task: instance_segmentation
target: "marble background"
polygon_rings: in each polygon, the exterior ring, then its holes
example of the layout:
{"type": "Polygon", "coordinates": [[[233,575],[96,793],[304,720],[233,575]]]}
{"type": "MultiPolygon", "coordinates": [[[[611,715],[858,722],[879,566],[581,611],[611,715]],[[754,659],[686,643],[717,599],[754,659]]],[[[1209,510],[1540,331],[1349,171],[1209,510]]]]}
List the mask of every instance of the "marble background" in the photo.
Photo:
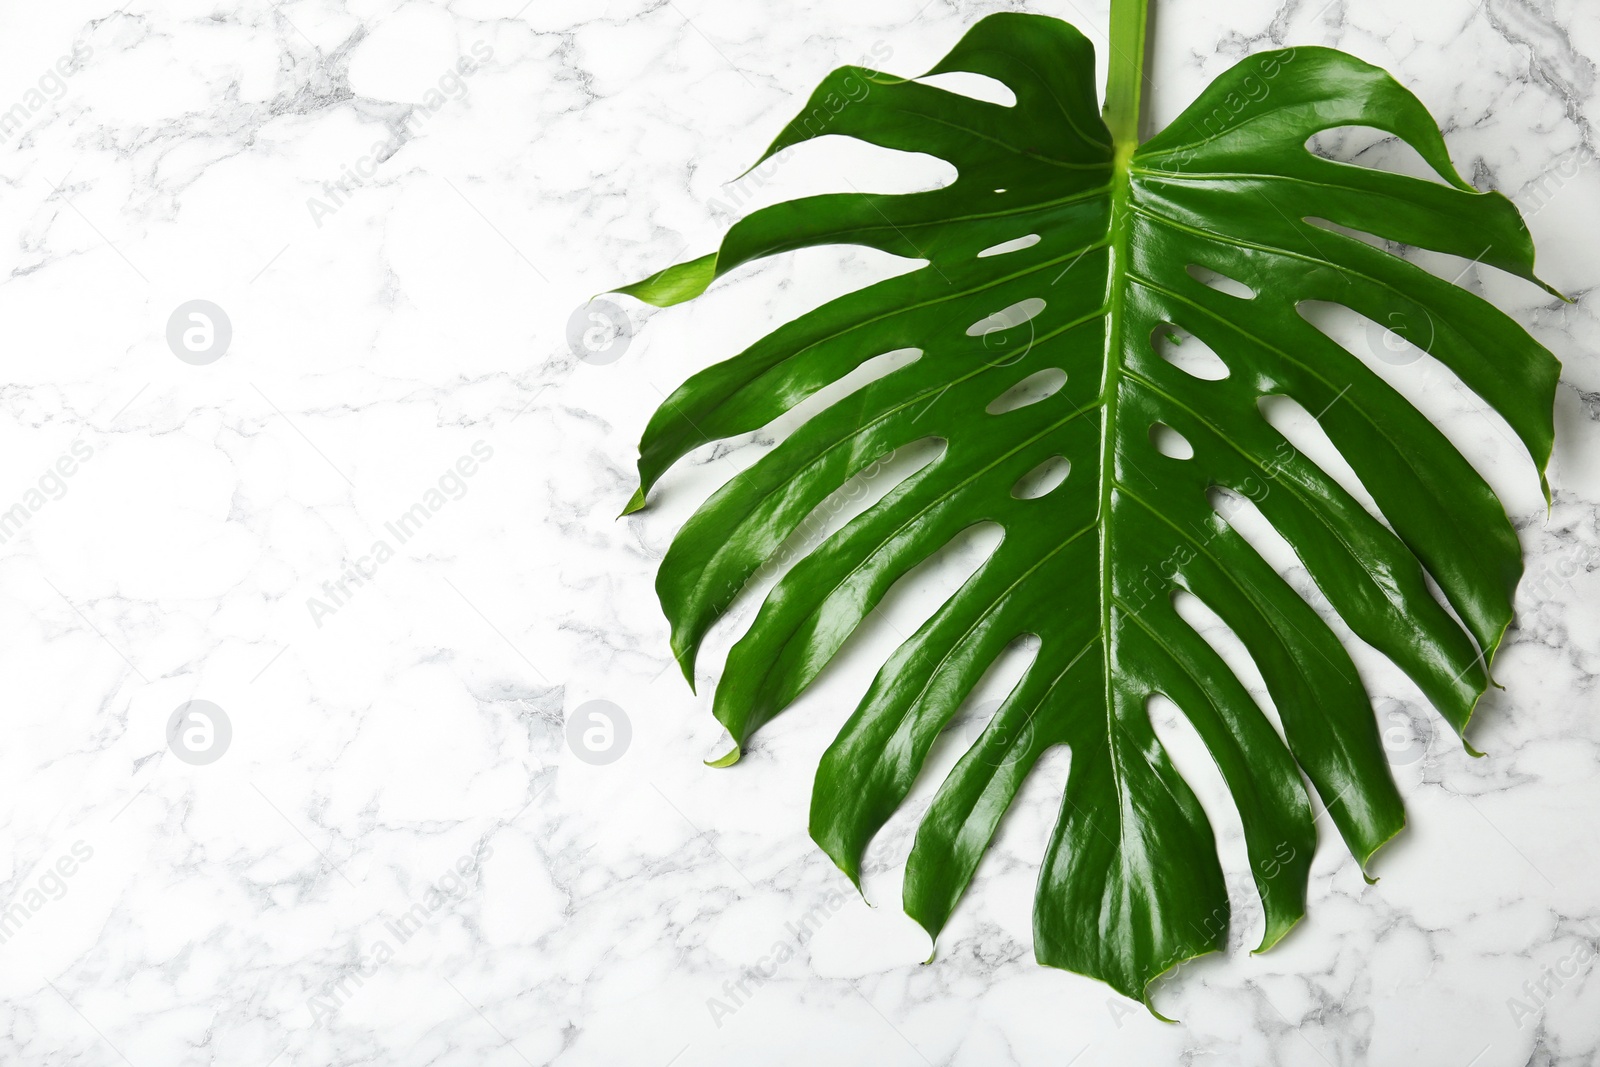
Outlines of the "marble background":
{"type": "MultiPolygon", "coordinates": [[[[916,811],[895,820],[872,852],[865,906],[805,836],[811,770],[894,637],[877,633],[727,772],[702,767],[726,737],[671,667],[652,574],[673,531],[703,494],[772,443],[761,435],[695,454],[645,514],[618,522],[643,421],[680,379],[820,300],[900,268],[879,256],[818,249],[742,270],[695,304],[657,313],[625,301],[632,342],[583,361],[567,340],[590,295],[711,247],[731,216],[828,182],[792,160],[729,186],[828,68],[864,58],[902,74],[924,70],[982,14],[1017,8],[1066,17],[1103,43],[1104,1],[775,0],[55,0],[0,8],[0,212],[5,379],[0,394],[0,510],[26,509],[0,543],[1,793],[0,1063],[33,1065],[698,1064],[1589,1064],[1599,1058],[1600,724],[1596,721],[1600,371],[1594,297],[1600,170],[1594,163],[1600,10],[1586,0],[1161,0],[1150,115],[1159,125],[1238,57],[1281,44],[1331,43],[1391,69],[1435,111],[1462,173],[1519,200],[1539,245],[1541,272],[1573,305],[1475,267],[1464,275],[1565,361],[1548,517],[1526,456],[1429,361],[1384,360],[1383,370],[1447,429],[1507,500],[1530,560],[1519,613],[1474,731],[1479,761],[1433,731],[1412,688],[1365,654],[1412,823],[1368,887],[1324,824],[1307,923],[1271,954],[1250,957],[1261,916],[1243,892],[1229,953],[1185,967],[1156,990],[1164,1024],[1096,982],[1033,964],[1028,902],[1066,763],[1053,757],[1030,784],[928,967],[926,938],[898,909],[898,876],[916,811]],[[614,705],[608,764],[578,757],[594,700],[614,705]],[[186,318],[191,300],[210,301],[232,329],[222,358],[218,336],[186,318]]],[[[869,189],[911,188],[934,174],[833,148],[869,189]]],[[[1245,886],[1236,815],[1216,817],[1233,885],[1245,886]]],[[[893,608],[913,621],[940,587],[934,574],[893,608]]],[[[1331,147],[1403,168],[1393,145],[1331,147]]],[[[712,677],[748,605],[703,658],[712,677]]]]}

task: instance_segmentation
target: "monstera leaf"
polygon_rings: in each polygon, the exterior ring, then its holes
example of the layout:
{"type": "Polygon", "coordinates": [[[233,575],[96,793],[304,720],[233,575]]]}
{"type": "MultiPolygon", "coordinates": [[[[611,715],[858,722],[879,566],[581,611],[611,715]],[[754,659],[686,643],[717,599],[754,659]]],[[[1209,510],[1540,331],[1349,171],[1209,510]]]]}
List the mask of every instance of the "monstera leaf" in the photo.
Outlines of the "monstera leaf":
{"type": "Polygon", "coordinates": [[[916,348],[918,358],[822,409],[704,503],[675,538],[656,583],[686,677],[709,627],[827,497],[888,453],[931,436],[941,452],[786,571],[729,655],[713,708],[738,745],[797,699],[900,577],[977,523],[1002,527],[1000,546],[890,659],[821,761],[809,823],[814,839],[857,884],[865,846],[907,796],[933,744],[996,658],[1021,636],[1037,639],[1031,665],[934,795],[905,868],[905,910],[937,937],[1025,777],[1053,745],[1071,749],[1065,796],[1038,878],[1033,925],[1038,960],[1098,978],[1145,1003],[1151,979],[1184,959],[1225,946],[1228,899],[1211,825],[1151,726],[1151,696],[1169,697],[1203,741],[1238,807],[1270,947],[1302,917],[1316,831],[1304,775],[1362,868],[1405,822],[1368,695],[1336,633],[1213,507],[1219,488],[1252,498],[1353,633],[1401,667],[1458,733],[1467,725],[1506,627],[1522,566],[1517,538],[1496,495],[1440,432],[1366,365],[1300,314],[1303,301],[1335,302],[1412,339],[1507,420],[1542,472],[1550,453],[1557,360],[1494,306],[1349,232],[1463,257],[1535,281],[1531,239],[1510,201],[1464,182],[1424,106],[1383,71],[1336,50],[1304,48],[1253,55],[1223,75],[1163,133],[1136,142],[1144,4],[1116,0],[1106,112],[1097,111],[1091,46],[1075,28],[1051,18],[1005,13],[979,21],[931,73],[967,72],[999,80],[1016,98],[1010,107],[854,66],[834,71],[766,154],[829,134],[948,160],[960,175],[951,186],[908,195],[817,195],[757,211],[731,228],[718,251],[619,291],[661,307],[689,299],[741,263],[806,246],[855,243],[925,264],[827,303],[687,381],[657,411],[643,436],[635,511],[664,471],[696,446],[756,430],[877,355],[916,348]],[[1415,148],[1440,182],[1328,161],[1306,147],[1317,132],[1350,125],[1383,129],[1415,148]],[[1260,403],[1288,396],[1314,416],[1382,513],[1377,518],[1272,427],[1260,403]],[[1179,591],[1196,596],[1237,635],[1263,678],[1282,731],[1173,605],[1179,591]],[[1225,376],[1191,374],[1157,347],[1177,327],[1219,355],[1225,376]],[[1064,480],[1040,496],[1035,475],[1070,465],[1064,480]]]}

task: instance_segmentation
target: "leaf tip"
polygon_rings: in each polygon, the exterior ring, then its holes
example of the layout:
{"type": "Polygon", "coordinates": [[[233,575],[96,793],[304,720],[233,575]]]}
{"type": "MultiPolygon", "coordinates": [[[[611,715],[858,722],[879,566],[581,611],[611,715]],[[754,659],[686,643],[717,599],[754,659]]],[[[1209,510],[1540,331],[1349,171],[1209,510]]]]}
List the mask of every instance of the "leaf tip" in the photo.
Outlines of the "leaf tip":
{"type": "Polygon", "coordinates": [[[675,631],[671,637],[671,644],[673,653],[691,693],[697,693],[697,688],[694,673],[694,666],[698,647],[688,643],[687,638],[681,638],[679,632],[675,631]]]}
{"type": "Polygon", "coordinates": [[[923,967],[932,964],[937,956],[937,949],[938,931],[910,913],[910,909],[905,909],[906,913],[912,917],[924,930],[928,934],[930,941],[930,950],[928,955],[922,962],[923,967]]]}
{"type": "Polygon", "coordinates": [[[746,177],[783,149],[779,146],[784,133],[788,131],[787,125],[761,154],[758,158],[742,171],[724,183],[724,186],[731,185],[746,177]]]}
{"type": "Polygon", "coordinates": [[[1164,1023],[1177,1024],[1179,1020],[1165,1016],[1155,1008],[1150,990],[1157,980],[1166,974],[1174,970],[1182,963],[1196,957],[1192,955],[1176,962],[1165,971],[1150,978],[1144,985],[1137,998],[1154,1018],[1164,1023]]]}
{"type": "Polygon", "coordinates": [[[1360,872],[1367,885],[1375,885],[1379,878],[1368,873],[1374,858],[1380,851],[1392,843],[1406,827],[1407,823],[1403,811],[1398,824],[1388,835],[1378,842],[1363,856],[1356,856],[1360,872]]]}
{"type": "Polygon", "coordinates": [[[715,277],[719,253],[714,252],[696,259],[670,266],[640,281],[610,290],[616,294],[629,296],[656,307],[668,307],[694,298],[704,291],[715,277]]]}
{"type": "Polygon", "coordinates": [[[1256,955],[1264,953],[1276,946],[1287,934],[1297,926],[1303,917],[1303,913],[1286,920],[1269,920],[1263,934],[1263,938],[1258,947],[1251,951],[1251,955],[1256,955]]]}
{"type": "Polygon", "coordinates": [[[742,747],[736,743],[728,752],[713,760],[704,760],[705,766],[713,768],[725,768],[733,765],[738,762],[742,754],[742,747]]]}
{"type": "Polygon", "coordinates": [[[935,916],[927,914],[917,902],[902,899],[902,911],[920,926],[928,936],[930,940],[930,953],[929,960],[932,960],[937,949],[937,941],[943,927],[943,921],[935,916]]]}
{"type": "Polygon", "coordinates": [[[645,491],[642,484],[632,495],[624,509],[618,514],[617,518],[622,518],[640,511],[646,506],[645,491]]]}
{"type": "Polygon", "coordinates": [[[814,796],[809,832],[812,839],[824,853],[847,878],[867,907],[877,908],[866,896],[861,880],[859,852],[837,836],[827,831],[828,821],[819,814],[814,796]]]}
{"type": "Polygon", "coordinates": [[[1531,275],[1530,280],[1547,293],[1568,304],[1575,304],[1576,301],[1535,275],[1531,275]]]}

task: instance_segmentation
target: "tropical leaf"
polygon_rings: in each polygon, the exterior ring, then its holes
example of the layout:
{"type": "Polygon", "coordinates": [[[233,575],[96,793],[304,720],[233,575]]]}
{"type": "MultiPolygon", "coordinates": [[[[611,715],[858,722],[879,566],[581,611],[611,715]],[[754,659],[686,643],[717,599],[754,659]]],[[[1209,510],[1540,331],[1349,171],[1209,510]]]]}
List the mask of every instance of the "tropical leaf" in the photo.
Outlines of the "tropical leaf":
{"type": "MultiPolygon", "coordinates": [[[[999,80],[1016,98],[1010,107],[855,66],[835,70],[762,158],[827,134],[944,159],[959,172],[953,185],[908,195],[818,195],[759,210],[732,227],[716,252],[619,290],[661,307],[689,299],[741,263],[806,246],[853,243],[926,263],[828,303],[688,380],[656,412],[642,439],[636,511],[664,471],[696,446],[758,429],[875,356],[914,347],[921,355],[815,414],[702,505],[674,539],[656,583],[686,677],[710,626],[825,498],[890,452],[931,436],[943,446],[936,457],[788,569],[728,657],[713,708],[739,747],[806,689],[897,580],[977,523],[999,524],[1002,543],[886,664],[820,763],[811,807],[811,836],[858,886],[864,848],[907,796],[933,744],[997,657],[1023,634],[1038,639],[1028,669],[939,788],[917,831],[905,872],[905,910],[937,938],[1026,775],[1053,745],[1072,750],[1065,795],[1038,879],[1033,928],[1039,961],[1092,976],[1139,1000],[1164,969],[1225,945],[1228,898],[1211,825],[1153,729],[1147,704],[1158,693],[1174,702],[1212,755],[1241,817],[1269,948],[1302,917],[1315,834],[1305,775],[1361,867],[1405,822],[1368,695],[1336,633],[1213,506],[1219,488],[1252,498],[1353,633],[1402,668],[1456,732],[1466,728],[1507,625],[1522,564],[1516,534],[1495,494],[1439,430],[1371,369],[1300,314],[1303,301],[1335,302],[1412,339],[1504,418],[1544,474],[1559,363],[1504,313],[1358,234],[1483,262],[1536,283],[1530,237],[1511,202],[1463,181],[1425,107],[1385,72],[1337,50],[1302,48],[1253,55],[1222,75],[1165,132],[1136,143],[1138,65],[1113,62],[1105,116],[1097,112],[1091,46],[1074,27],[1052,18],[1004,13],[979,21],[929,74],[964,72],[999,80]],[[1426,180],[1325,160],[1306,147],[1313,134],[1343,126],[1375,127],[1408,143],[1442,180],[1426,180]],[[1260,403],[1279,395],[1310,411],[1382,513],[1376,517],[1268,423],[1260,403]],[[1179,591],[1196,596],[1233,631],[1259,670],[1282,729],[1173,604],[1179,591]],[[1157,341],[1177,328],[1208,345],[1227,373],[1198,376],[1161,355],[1157,341]],[[1019,490],[1048,465],[1071,469],[1044,495],[1019,490]]],[[[1117,52],[1144,55],[1144,5],[1118,0],[1112,30],[1117,52]]]]}

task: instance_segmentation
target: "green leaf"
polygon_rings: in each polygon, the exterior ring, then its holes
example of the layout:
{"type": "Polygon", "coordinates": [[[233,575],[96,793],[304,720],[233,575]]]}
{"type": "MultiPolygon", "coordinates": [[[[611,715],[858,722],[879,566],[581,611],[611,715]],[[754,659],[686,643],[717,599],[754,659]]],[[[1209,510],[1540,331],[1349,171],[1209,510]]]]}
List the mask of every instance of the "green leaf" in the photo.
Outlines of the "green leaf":
{"type": "MultiPolygon", "coordinates": [[[[857,885],[865,846],[906,798],[935,740],[997,657],[1022,634],[1037,637],[1037,654],[986,728],[945,779],[922,820],[905,870],[905,909],[935,937],[956,907],[1002,817],[1038,758],[1058,744],[1072,750],[1064,799],[1039,875],[1034,924],[1038,960],[1101,979],[1132,998],[1178,961],[1225,946],[1228,901],[1210,822],[1153,731],[1147,705],[1155,693],[1171,699],[1209,750],[1239,811],[1270,947],[1302,917],[1315,834],[1305,775],[1362,868],[1405,822],[1366,690],[1336,634],[1211,504],[1219,486],[1254,501],[1353,633],[1401,667],[1458,733],[1466,728],[1507,624],[1523,563],[1501,502],[1446,437],[1374,372],[1299,314],[1304,301],[1339,303],[1418,342],[1511,425],[1542,475],[1551,451],[1556,359],[1486,301],[1342,230],[1484,262],[1536,283],[1530,237],[1509,200],[1473,190],[1453,169],[1437,126],[1417,99],[1383,71],[1339,51],[1308,47],[1253,55],[1222,75],[1166,130],[1136,145],[1137,78],[1115,63],[1106,120],[1097,113],[1091,47],[1075,28],[1051,18],[1004,13],[981,20],[930,73],[967,72],[1000,80],[1016,97],[1008,107],[853,66],[832,72],[766,155],[829,134],[938,157],[957,167],[954,185],[912,195],[830,194],[777,204],[736,223],[715,254],[668,269],[623,291],[662,306],[690,299],[739,264],[805,246],[852,243],[923,261],[924,266],[829,302],[689,380],[657,410],[642,439],[638,507],[668,467],[701,444],[756,430],[879,354],[915,347],[920,357],[824,408],[706,502],[677,534],[656,583],[686,677],[708,629],[825,498],[890,452],[932,436],[940,454],[787,570],[729,656],[713,709],[739,746],[808,687],[897,580],[976,523],[999,524],[1003,542],[886,664],[820,763],[809,822],[813,838],[857,885]],[[1308,137],[1339,126],[1374,126],[1410,144],[1442,180],[1432,182],[1330,161],[1307,150],[1308,137]],[[1314,416],[1382,512],[1376,518],[1262,417],[1260,402],[1289,396],[1314,416]],[[1173,605],[1179,591],[1198,597],[1239,638],[1263,678],[1282,731],[1173,605]],[[1220,356],[1226,377],[1199,378],[1160,355],[1155,340],[1180,327],[1220,356]],[[1065,384],[1044,398],[992,414],[995,400],[1039,374],[1065,384]],[[1013,491],[1030,473],[1059,458],[1071,463],[1065,481],[1040,497],[1013,491]],[[1176,459],[1153,444],[1153,432],[1180,434],[1193,455],[1176,459]]],[[[1122,40],[1142,55],[1143,15],[1120,4],[1122,40]]]]}

